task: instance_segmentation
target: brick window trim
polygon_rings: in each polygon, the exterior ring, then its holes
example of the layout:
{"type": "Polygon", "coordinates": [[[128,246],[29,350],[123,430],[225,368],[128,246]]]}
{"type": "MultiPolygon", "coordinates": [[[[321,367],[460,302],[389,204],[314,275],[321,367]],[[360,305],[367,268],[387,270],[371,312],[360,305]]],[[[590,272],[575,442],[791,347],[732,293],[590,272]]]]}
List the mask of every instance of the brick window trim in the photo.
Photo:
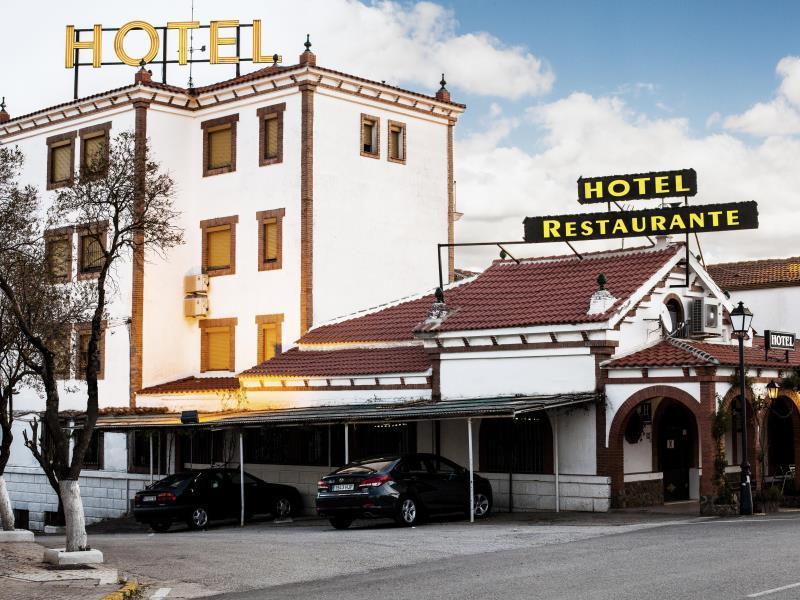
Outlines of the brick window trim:
{"type": "Polygon", "coordinates": [[[256,315],[255,322],[258,328],[257,343],[257,364],[264,363],[264,329],[263,325],[268,324],[275,324],[277,331],[278,347],[276,355],[282,353],[282,325],[284,318],[284,314],[268,314],[264,315],[256,315]]]}
{"type": "MultiPolygon", "coordinates": [[[[74,325],[73,331],[75,332],[75,350],[73,358],[74,379],[79,380],[85,380],[84,374],[81,370],[80,359],[81,348],[80,347],[80,339],[82,335],[91,333],[91,323],[79,323],[74,325]]],[[[104,319],[101,324],[101,331],[98,343],[98,348],[100,359],[100,364],[98,372],[98,380],[104,380],[105,362],[105,340],[107,327],[107,323],[104,319]]]]}
{"type": "Polygon", "coordinates": [[[75,226],[67,226],[48,230],[44,233],[45,242],[45,251],[47,258],[49,271],[49,258],[50,254],[49,245],[51,242],[63,240],[67,240],[67,253],[66,258],[68,274],[64,277],[52,277],[51,280],[54,283],[65,283],[71,280],[72,274],[73,248],[73,237],[75,230],[75,226]]]}
{"type": "Polygon", "coordinates": [[[92,224],[84,224],[76,226],[75,230],[78,236],[77,245],[77,276],[78,280],[87,280],[96,279],[100,276],[98,271],[83,271],[81,262],[82,260],[82,238],[87,235],[96,234],[104,249],[107,249],[108,222],[100,222],[92,224]]]}
{"type": "Polygon", "coordinates": [[[78,136],[81,140],[80,153],[80,175],[81,179],[87,178],[83,171],[87,168],[85,157],[85,144],[87,139],[103,136],[104,140],[103,160],[105,167],[104,172],[100,173],[92,173],[91,179],[102,178],[107,172],[108,161],[110,156],[110,132],[112,125],[111,121],[104,123],[83,128],[78,131],[78,136]]]}
{"type": "Polygon", "coordinates": [[[200,227],[202,231],[202,273],[206,274],[211,277],[236,274],[236,226],[239,220],[238,214],[233,216],[223,217],[200,221],[200,227]],[[208,229],[226,225],[230,226],[230,267],[221,269],[208,270],[208,229]]]}
{"type": "Polygon", "coordinates": [[[203,132],[203,154],[202,159],[203,177],[212,176],[236,171],[237,145],[237,123],[239,119],[239,113],[208,120],[201,122],[201,128],[203,132]],[[222,167],[209,169],[210,151],[209,134],[211,129],[224,125],[230,125],[231,129],[231,164],[222,167]]]}
{"type": "Polygon", "coordinates": [[[369,115],[365,113],[361,113],[360,120],[360,125],[358,135],[360,154],[362,156],[376,159],[380,159],[380,118],[375,116],[369,115]],[[364,124],[368,121],[373,122],[374,124],[375,140],[375,152],[372,153],[364,151],[363,146],[362,133],[364,124]]]}
{"type": "Polygon", "coordinates": [[[77,135],[77,131],[71,131],[46,138],[47,149],[47,181],[46,190],[54,190],[66,187],[71,187],[74,183],[75,143],[77,135]],[[70,165],[71,163],[70,177],[66,180],[59,182],[53,182],[52,161],[52,152],[54,147],[58,147],[68,144],[63,143],[67,141],[70,149],[70,165]]]}
{"type": "Polygon", "coordinates": [[[256,213],[256,217],[258,224],[258,271],[278,270],[282,268],[282,222],[285,215],[285,208],[260,211],[256,213]],[[264,228],[265,220],[275,218],[277,222],[277,247],[278,253],[277,260],[273,261],[269,261],[265,260],[266,242],[264,228]]]}
{"type": "Polygon", "coordinates": [[[207,330],[212,329],[225,328],[229,329],[230,339],[229,358],[230,372],[235,372],[235,335],[238,318],[203,319],[197,323],[201,331],[201,372],[209,372],[209,350],[207,338],[207,330]]]}
{"type": "Polygon", "coordinates": [[[407,159],[406,149],[407,145],[406,141],[407,135],[406,136],[407,131],[406,124],[402,122],[391,120],[387,120],[387,141],[388,145],[387,152],[387,158],[389,162],[401,164],[406,164],[406,157],[407,159]],[[402,158],[392,158],[392,138],[391,133],[392,127],[399,127],[402,131],[401,135],[402,143],[402,150],[401,154],[402,158]]]}
{"type": "Polygon", "coordinates": [[[286,102],[263,107],[256,110],[259,123],[259,166],[265,166],[282,163],[283,161],[283,143],[284,115],[286,107],[286,102]],[[277,115],[277,135],[278,141],[277,156],[274,158],[265,158],[267,142],[266,135],[266,122],[269,116],[274,114],[277,115]]]}

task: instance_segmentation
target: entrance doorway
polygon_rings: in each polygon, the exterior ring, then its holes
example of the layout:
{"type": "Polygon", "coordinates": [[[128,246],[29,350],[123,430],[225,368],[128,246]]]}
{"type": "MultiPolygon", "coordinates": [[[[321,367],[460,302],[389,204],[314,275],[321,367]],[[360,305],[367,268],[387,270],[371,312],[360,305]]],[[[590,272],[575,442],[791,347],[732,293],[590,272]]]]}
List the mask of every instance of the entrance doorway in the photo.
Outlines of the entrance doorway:
{"type": "Polygon", "coordinates": [[[660,413],[660,417],[658,421],[658,458],[659,470],[663,472],[664,502],[686,500],[690,499],[690,469],[696,465],[696,429],[694,416],[689,409],[676,402],[671,402],[660,413]]]}
{"type": "Polygon", "coordinates": [[[768,475],[775,476],[785,476],[789,471],[790,467],[795,466],[795,435],[796,419],[792,401],[785,397],[780,397],[774,401],[769,411],[767,423],[768,457],[768,475]]]}

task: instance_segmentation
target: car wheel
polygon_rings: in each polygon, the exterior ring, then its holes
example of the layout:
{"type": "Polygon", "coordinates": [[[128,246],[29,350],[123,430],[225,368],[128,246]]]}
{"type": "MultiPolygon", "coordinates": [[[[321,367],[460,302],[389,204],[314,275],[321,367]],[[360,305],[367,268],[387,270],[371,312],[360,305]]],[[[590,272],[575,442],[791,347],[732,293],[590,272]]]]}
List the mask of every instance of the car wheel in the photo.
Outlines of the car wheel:
{"type": "Polygon", "coordinates": [[[352,523],[354,519],[347,517],[333,517],[329,519],[330,523],[335,529],[340,530],[348,529],[352,523]]]}
{"type": "Polygon", "coordinates": [[[479,492],[474,494],[474,514],[476,519],[485,518],[490,514],[492,506],[492,501],[490,497],[483,493],[479,492]]]}
{"type": "Polygon", "coordinates": [[[150,526],[154,531],[162,533],[168,531],[173,523],[169,520],[162,521],[152,522],[151,521],[150,526]]]}
{"type": "Polygon", "coordinates": [[[202,529],[207,526],[209,518],[207,510],[203,507],[195,507],[192,511],[187,523],[191,529],[202,529]]]}
{"type": "Polygon", "coordinates": [[[275,519],[285,519],[290,517],[293,513],[293,506],[291,500],[287,497],[279,497],[274,503],[272,511],[275,519]]]}
{"type": "Polygon", "coordinates": [[[416,525],[420,516],[420,511],[417,503],[412,497],[404,497],[400,499],[395,518],[396,522],[400,525],[408,527],[416,525]]]}

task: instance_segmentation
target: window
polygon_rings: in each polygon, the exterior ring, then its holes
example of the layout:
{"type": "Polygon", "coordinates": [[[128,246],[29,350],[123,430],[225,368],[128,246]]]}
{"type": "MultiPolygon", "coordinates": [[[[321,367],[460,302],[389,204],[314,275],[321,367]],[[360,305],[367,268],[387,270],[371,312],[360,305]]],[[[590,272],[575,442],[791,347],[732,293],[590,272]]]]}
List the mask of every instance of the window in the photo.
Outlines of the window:
{"type": "MultiPolygon", "coordinates": [[[[91,335],[91,324],[87,323],[83,323],[76,326],[76,345],[75,368],[75,379],[83,380],[86,376],[89,358],[88,348],[91,335]]],[[[98,356],[99,360],[98,371],[98,379],[104,379],[104,357],[105,323],[103,323],[98,343],[98,356]]]]}
{"type": "Polygon", "coordinates": [[[95,229],[91,230],[87,230],[80,231],[79,244],[79,278],[87,278],[96,277],[102,268],[104,260],[105,250],[104,246],[105,242],[106,233],[105,229],[99,230],[95,229]]]}
{"type": "Polygon", "coordinates": [[[673,297],[666,301],[665,305],[668,313],[670,324],[670,330],[668,333],[676,337],[686,337],[686,324],[684,318],[683,307],[681,301],[673,297]]]}
{"type": "Polygon", "coordinates": [[[155,475],[167,475],[169,457],[171,453],[172,437],[165,432],[161,431],[150,432],[146,431],[135,431],[130,433],[128,438],[129,458],[129,472],[140,473],[150,473],[150,441],[152,435],[153,469],[155,475]]]}
{"type": "Polygon", "coordinates": [[[202,272],[211,276],[215,276],[235,274],[236,269],[235,258],[236,225],[238,221],[238,216],[232,216],[203,221],[199,224],[202,230],[202,272]]]}
{"type": "Polygon", "coordinates": [[[379,158],[379,118],[363,114],[361,116],[361,155],[374,158],[379,158]]]}
{"type": "Polygon", "coordinates": [[[256,217],[258,222],[259,232],[258,265],[259,271],[282,269],[282,220],[285,214],[285,209],[258,211],[256,217]]]}
{"type": "Polygon", "coordinates": [[[350,460],[357,460],[375,457],[407,453],[416,451],[417,446],[416,439],[416,422],[410,423],[398,423],[374,425],[354,425],[349,428],[349,438],[350,460]]]}
{"type": "Polygon", "coordinates": [[[72,241],[73,227],[66,227],[60,229],[47,231],[45,235],[46,243],[45,247],[47,264],[49,274],[53,282],[66,282],[71,278],[72,272],[72,241]]]}
{"type": "MultiPolygon", "coordinates": [[[[103,432],[98,430],[93,430],[84,458],[83,468],[87,470],[102,470],[104,459],[104,439],[103,432]]],[[[79,430],[76,430],[76,435],[79,434],[79,430]]]]}
{"type": "Polygon", "coordinates": [[[286,106],[285,103],[259,108],[256,113],[259,119],[259,166],[265,166],[282,162],[283,152],[283,115],[286,106]]]}
{"type": "Polygon", "coordinates": [[[235,329],[237,322],[236,318],[229,319],[206,319],[199,322],[201,330],[201,372],[212,371],[235,371],[235,329]]]}
{"type": "Polygon", "coordinates": [[[543,415],[515,418],[517,419],[485,419],[481,421],[479,437],[480,470],[484,472],[509,473],[553,474],[552,433],[548,418],[543,415]]]}
{"type": "Polygon", "coordinates": [[[244,451],[245,463],[258,464],[313,466],[336,466],[344,464],[344,434],[342,425],[297,427],[282,427],[255,429],[246,429],[244,435],[244,451]]]}
{"type": "Polygon", "coordinates": [[[389,143],[388,158],[390,162],[405,164],[406,158],[406,124],[394,121],[388,121],[389,143]]]}
{"type": "Polygon", "coordinates": [[[262,315],[256,316],[255,320],[258,327],[258,350],[257,361],[259,364],[272,358],[281,353],[283,314],[276,314],[274,315],[262,315]]]}
{"type": "Polygon", "coordinates": [[[80,130],[79,134],[81,141],[80,165],[82,178],[87,178],[104,176],[107,172],[109,153],[109,134],[112,123],[106,123],[85,128],[80,130]]]}
{"type": "Polygon", "coordinates": [[[203,177],[236,171],[236,139],[238,115],[237,114],[202,122],[201,127],[203,131],[203,177]]]}
{"type": "Polygon", "coordinates": [[[71,186],[74,180],[74,157],[76,132],[71,132],[47,138],[48,153],[47,172],[47,189],[52,190],[64,187],[71,186]]]}

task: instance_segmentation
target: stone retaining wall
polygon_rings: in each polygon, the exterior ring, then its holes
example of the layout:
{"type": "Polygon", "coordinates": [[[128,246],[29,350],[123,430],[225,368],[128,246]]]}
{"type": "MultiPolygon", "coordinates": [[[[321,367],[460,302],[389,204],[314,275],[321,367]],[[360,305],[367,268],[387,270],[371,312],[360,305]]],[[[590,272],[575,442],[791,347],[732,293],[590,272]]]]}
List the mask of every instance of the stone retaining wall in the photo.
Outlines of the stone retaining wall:
{"type": "MultiPolygon", "coordinates": [[[[594,512],[607,512],[610,507],[610,478],[601,476],[561,474],[559,478],[560,498],[560,510],[594,512]]],[[[555,476],[542,474],[512,474],[513,511],[518,512],[537,510],[555,510],[555,476]]],[[[509,474],[489,473],[480,473],[490,481],[493,489],[495,511],[507,511],[509,506],[509,474]]]]}

